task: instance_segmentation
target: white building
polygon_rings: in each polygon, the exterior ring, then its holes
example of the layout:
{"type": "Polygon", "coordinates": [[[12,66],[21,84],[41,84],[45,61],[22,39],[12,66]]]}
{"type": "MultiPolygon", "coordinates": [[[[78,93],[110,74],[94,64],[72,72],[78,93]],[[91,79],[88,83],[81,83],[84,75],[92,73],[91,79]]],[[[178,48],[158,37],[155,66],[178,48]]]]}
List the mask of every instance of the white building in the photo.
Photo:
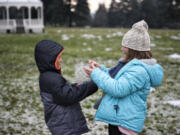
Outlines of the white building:
{"type": "Polygon", "coordinates": [[[44,31],[43,16],[43,5],[41,1],[39,0],[0,0],[0,33],[10,33],[14,32],[21,33],[40,33],[44,31]]]}

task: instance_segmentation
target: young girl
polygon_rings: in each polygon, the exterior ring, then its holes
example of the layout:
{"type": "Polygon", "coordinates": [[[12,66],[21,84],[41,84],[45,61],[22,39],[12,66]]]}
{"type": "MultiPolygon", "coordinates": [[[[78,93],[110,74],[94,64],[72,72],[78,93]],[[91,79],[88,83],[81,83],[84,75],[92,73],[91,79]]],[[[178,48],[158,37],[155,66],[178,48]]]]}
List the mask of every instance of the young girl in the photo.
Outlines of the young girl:
{"type": "Polygon", "coordinates": [[[146,115],[147,107],[146,102],[150,88],[159,86],[162,82],[163,78],[163,70],[161,66],[157,64],[155,59],[152,59],[152,55],[150,51],[150,38],[148,32],[148,26],[145,21],[141,21],[132,25],[132,29],[127,32],[124,36],[122,40],[122,46],[121,51],[125,54],[125,58],[120,60],[117,65],[109,70],[105,67],[101,65],[94,61],[89,62],[90,67],[88,68],[86,67],[84,68],[86,72],[97,85],[105,94],[99,106],[95,116],[95,120],[102,121],[109,124],[109,135],[136,135],[142,131],[143,126],[146,115]]]}
{"type": "Polygon", "coordinates": [[[88,132],[88,127],[87,129],[86,121],[81,109],[79,102],[88,96],[92,94],[97,91],[97,86],[91,81],[82,83],[80,85],[68,83],[62,75],[61,71],[61,67],[60,65],[62,61],[62,57],[61,56],[64,50],[63,46],[62,46],[56,42],[49,40],[42,40],[36,45],[35,50],[35,57],[36,63],[40,72],[39,82],[40,88],[40,94],[44,105],[45,121],[49,129],[53,135],[79,135],[88,132]]]}

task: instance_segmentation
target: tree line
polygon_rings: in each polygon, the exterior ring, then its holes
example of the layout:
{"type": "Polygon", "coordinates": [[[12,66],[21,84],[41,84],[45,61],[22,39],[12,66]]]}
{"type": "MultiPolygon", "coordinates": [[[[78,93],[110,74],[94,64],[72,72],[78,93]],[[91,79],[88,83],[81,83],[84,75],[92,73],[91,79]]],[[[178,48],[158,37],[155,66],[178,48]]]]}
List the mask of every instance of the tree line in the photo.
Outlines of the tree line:
{"type": "Polygon", "coordinates": [[[87,0],[50,0],[52,1],[46,0],[42,0],[44,5],[44,19],[46,25],[63,26],[70,26],[68,27],[77,26],[83,26],[106,27],[130,27],[133,23],[143,19],[148,23],[151,28],[180,28],[180,0],[112,0],[110,7],[107,10],[104,5],[105,4],[100,4],[98,9],[94,15],[91,14],[90,11],[87,0]]]}

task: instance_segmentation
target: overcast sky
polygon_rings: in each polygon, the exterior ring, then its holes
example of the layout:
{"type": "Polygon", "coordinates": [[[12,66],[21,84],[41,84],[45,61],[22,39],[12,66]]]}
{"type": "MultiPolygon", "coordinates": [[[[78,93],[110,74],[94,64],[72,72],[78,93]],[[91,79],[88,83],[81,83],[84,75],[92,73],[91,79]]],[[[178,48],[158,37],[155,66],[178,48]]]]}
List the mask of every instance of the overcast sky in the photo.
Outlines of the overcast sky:
{"type": "Polygon", "coordinates": [[[100,3],[104,3],[107,8],[109,8],[110,3],[111,5],[111,0],[88,0],[89,5],[91,13],[95,13],[98,8],[100,3]]]}

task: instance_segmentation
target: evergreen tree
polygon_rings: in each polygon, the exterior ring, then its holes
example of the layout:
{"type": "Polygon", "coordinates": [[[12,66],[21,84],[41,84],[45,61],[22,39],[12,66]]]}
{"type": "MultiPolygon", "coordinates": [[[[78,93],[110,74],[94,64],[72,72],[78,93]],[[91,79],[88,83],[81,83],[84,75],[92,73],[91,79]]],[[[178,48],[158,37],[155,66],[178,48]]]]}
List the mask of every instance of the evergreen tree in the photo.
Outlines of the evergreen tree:
{"type": "Polygon", "coordinates": [[[77,0],[77,4],[75,8],[75,15],[74,13],[75,17],[75,21],[77,26],[83,26],[90,25],[91,19],[90,13],[90,9],[89,9],[87,0],[77,0]]]}
{"type": "Polygon", "coordinates": [[[73,18],[73,14],[72,10],[73,8],[72,4],[72,0],[64,0],[65,10],[65,16],[66,20],[64,21],[69,25],[67,26],[72,27],[73,18]]]}
{"type": "Polygon", "coordinates": [[[133,23],[134,24],[136,22],[137,22],[142,19],[141,13],[140,10],[140,3],[136,0],[129,0],[128,3],[128,5],[124,7],[127,9],[126,19],[125,22],[126,22],[124,26],[127,27],[131,27],[133,23]]]}
{"type": "Polygon", "coordinates": [[[44,14],[44,21],[45,25],[48,24],[48,18],[47,20],[48,16],[48,5],[49,5],[51,1],[47,0],[42,0],[43,4],[43,8],[44,12],[43,10],[44,14]]]}
{"type": "Polygon", "coordinates": [[[140,9],[140,5],[138,1],[136,0],[122,0],[119,2],[118,2],[114,0],[113,0],[111,4],[110,9],[108,15],[109,25],[112,26],[129,27],[135,22],[139,21],[141,18],[140,9]]]}
{"type": "Polygon", "coordinates": [[[157,5],[156,0],[143,0],[141,4],[141,8],[142,18],[148,23],[149,27],[156,28],[158,28],[158,23],[157,19],[158,21],[158,16],[157,14],[158,10],[159,10],[157,5]]]}
{"type": "Polygon", "coordinates": [[[95,15],[95,17],[93,22],[93,26],[98,27],[103,27],[107,26],[107,14],[106,9],[104,4],[100,4],[98,9],[95,15]]]}
{"type": "Polygon", "coordinates": [[[157,7],[159,10],[157,12],[157,26],[156,24],[157,28],[162,28],[167,26],[169,14],[169,10],[170,0],[156,0],[157,6],[157,7]]]}
{"type": "Polygon", "coordinates": [[[48,25],[46,24],[57,25],[61,25],[65,23],[65,9],[64,5],[63,0],[53,0],[49,1],[47,0],[43,0],[44,8],[44,16],[45,24],[48,25]]]}
{"type": "Polygon", "coordinates": [[[108,14],[108,25],[111,27],[120,26],[121,25],[120,22],[121,24],[120,18],[122,18],[121,14],[119,14],[119,9],[120,11],[119,4],[116,0],[112,0],[108,14]]]}
{"type": "Polygon", "coordinates": [[[145,19],[152,28],[161,28],[166,27],[175,28],[180,27],[179,22],[180,24],[180,0],[154,0],[150,1],[148,0],[144,0],[142,3],[141,9],[145,19]]]}
{"type": "Polygon", "coordinates": [[[180,23],[180,0],[168,0],[170,1],[169,6],[169,22],[171,23],[175,22],[173,23],[178,23],[176,22],[180,23]]]}

